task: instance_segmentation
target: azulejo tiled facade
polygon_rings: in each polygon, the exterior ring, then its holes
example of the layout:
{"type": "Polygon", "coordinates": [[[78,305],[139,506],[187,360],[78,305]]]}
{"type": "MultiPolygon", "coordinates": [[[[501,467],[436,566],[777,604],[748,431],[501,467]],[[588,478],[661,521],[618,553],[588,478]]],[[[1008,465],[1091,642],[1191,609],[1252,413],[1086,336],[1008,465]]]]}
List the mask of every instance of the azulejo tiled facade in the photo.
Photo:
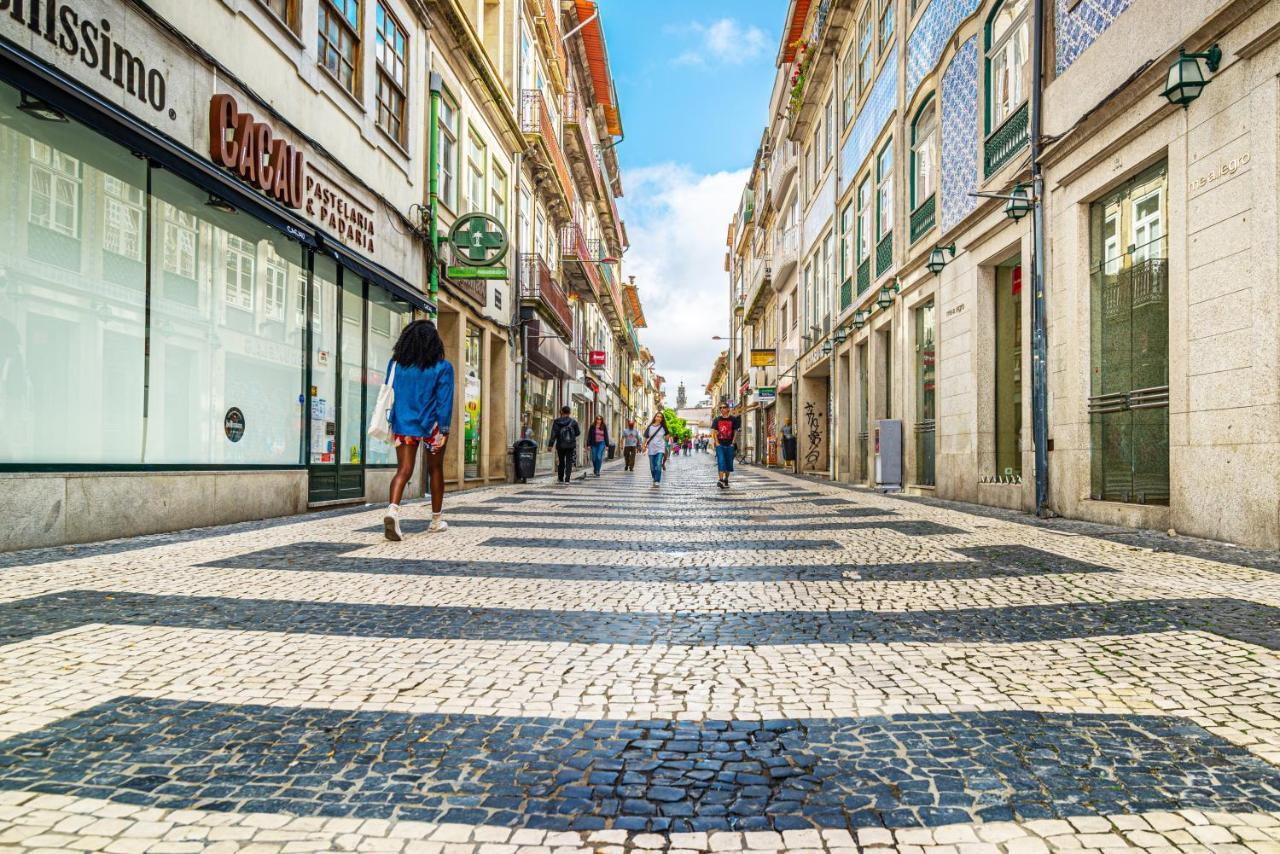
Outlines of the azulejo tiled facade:
{"type": "Polygon", "coordinates": [[[854,123],[852,131],[841,150],[841,194],[847,189],[870,152],[874,143],[881,133],[895,108],[898,74],[897,51],[895,46],[891,51],[873,86],[872,90],[854,123]]]}
{"type": "Polygon", "coordinates": [[[1056,0],[1056,69],[1059,74],[1069,68],[1084,51],[1125,11],[1130,7],[1132,0],[1056,0]]]}
{"type": "Polygon", "coordinates": [[[936,67],[946,45],[962,22],[977,9],[979,0],[931,0],[910,36],[907,49],[905,94],[908,102],[912,100],[922,80],[936,67]]]}
{"type": "Polygon", "coordinates": [[[970,194],[977,189],[978,173],[978,36],[967,40],[956,53],[943,75],[941,91],[941,227],[945,233],[974,209],[977,200],[970,194]]]}

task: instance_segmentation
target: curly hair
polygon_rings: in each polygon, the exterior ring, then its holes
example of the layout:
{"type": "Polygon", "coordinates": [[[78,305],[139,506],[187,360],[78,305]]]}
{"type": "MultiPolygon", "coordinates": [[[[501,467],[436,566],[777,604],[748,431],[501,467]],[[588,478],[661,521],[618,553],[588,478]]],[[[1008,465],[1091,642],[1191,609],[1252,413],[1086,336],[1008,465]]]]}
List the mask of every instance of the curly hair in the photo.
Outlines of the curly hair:
{"type": "Polygon", "coordinates": [[[401,333],[393,349],[393,358],[396,363],[406,367],[429,368],[444,359],[444,346],[434,323],[428,320],[414,320],[401,333]]]}

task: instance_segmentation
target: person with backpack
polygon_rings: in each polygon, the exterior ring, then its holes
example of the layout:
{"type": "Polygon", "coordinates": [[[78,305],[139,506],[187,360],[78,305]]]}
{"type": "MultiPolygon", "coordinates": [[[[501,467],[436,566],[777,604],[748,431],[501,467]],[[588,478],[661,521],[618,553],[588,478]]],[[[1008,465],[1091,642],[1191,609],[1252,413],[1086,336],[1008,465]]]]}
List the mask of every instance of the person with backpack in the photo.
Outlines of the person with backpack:
{"type": "Polygon", "coordinates": [[[653,479],[652,488],[658,488],[661,482],[667,448],[667,430],[663,413],[657,412],[646,427],[643,435],[644,443],[643,447],[648,457],[651,475],[653,479]]]}
{"type": "Polygon", "coordinates": [[[605,455],[610,443],[608,429],[603,415],[597,415],[592,425],[588,430],[587,443],[590,452],[590,456],[595,477],[599,479],[605,455]]]}
{"type": "Polygon", "coordinates": [[[390,485],[389,505],[382,520],[387,540],[398,541],[404,539],[400,524],[400,504],[404,490],[413,473],[419,445],[424,447],[430,483],[432,519],[428,528],[429,533],[443,532],[449,527],[442,517],[444,489],[444,451],[448,440],[453,413],[454,369],[445,357],[443,343],[434,324],[428,320],[415,320],[405,327],[398,338],[387,366],[387,382],[392,396],[389,417],[389,428],[397,459],[397,469],[390,485]]]}
{"type": "Polygon", "coordinates": [[[722,489],[729,489],[729,476],[733,472],[736,449],[735,442],[737,433],[740,428],[740,418],[731,414],[728,403],[721,403],[720,413],[712,422],[712,430],[716,440],[716,453],[719,475],[718,486],[722,489]]]}
{"type": "Polygon", "coordinates": [[[561,406],[561,415],[552,422],[548,444],[548,449],[554,449],[556,453],[557,482],[566,484],[570,482],[574,454],[581,431],[578,422],[570,414],[571,410],[569,405],[561,406]]]}

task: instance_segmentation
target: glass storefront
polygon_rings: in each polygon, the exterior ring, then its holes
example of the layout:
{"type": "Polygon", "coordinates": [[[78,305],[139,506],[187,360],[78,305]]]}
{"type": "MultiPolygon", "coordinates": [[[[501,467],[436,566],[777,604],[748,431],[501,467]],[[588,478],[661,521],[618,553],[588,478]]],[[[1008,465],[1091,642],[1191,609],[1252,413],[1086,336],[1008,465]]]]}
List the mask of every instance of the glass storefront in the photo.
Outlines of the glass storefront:
{"type": "Polygon", "coordinates": [[[465,364],[463,385],[464,401],[463,415],[464,419],[464,478],[480,478],[481,435],[482,345],[482,330],[468,324],[466,328],[466,335],[464,359],[465,364]]]}
{"type": "Polygon", "coordinates": [[[916,366],[915,436],[916,440],[916,484],[924,486],[933,486],[935,482],[936,392],[936,330],[935,305],[932,300],[916,311],[916,366]]]}
{"type": "Polygon", "coordinates": [[[364,445],[365,424],[394,338],[411,316],[411,307],[252,216],[73,121],[43,120],[18,109],[19,91],[0,82],[0,201],[0,413],[0,465],[8,467],[215,467],[390,463],[390,448],[364,445]]]}
{"type": "Polygon", "coordinates": [[[995,419],[995,473],[997,481],[1021,483],[1022,463],[1022,311],[1021,307],[1022,269],[1016,257],[996,268],[995,287],[995,419]]]}

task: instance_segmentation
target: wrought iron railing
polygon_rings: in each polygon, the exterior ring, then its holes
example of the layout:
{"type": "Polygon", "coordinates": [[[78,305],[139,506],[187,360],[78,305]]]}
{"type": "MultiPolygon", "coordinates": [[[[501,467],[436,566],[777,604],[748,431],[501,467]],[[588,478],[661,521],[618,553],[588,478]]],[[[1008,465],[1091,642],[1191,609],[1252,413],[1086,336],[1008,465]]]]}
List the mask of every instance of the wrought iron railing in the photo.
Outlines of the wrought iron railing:
{"type": "Polygon", "coordinates": [[[556,281],[548,263],[537,253],[521,253],[521,298],[541,302],[561,327],[562,332],[571,333],[573,329],[573,317],[567,295],[561,285],[556,281]]]}
{"type": "Polygon", "coordinates": [[[910,218],[910,240],[912,244],[919,240],[936,225],[936,204],[937,198],[936,193],[931,195],[912,212],[910,218]]]}
{"type": "Polygon", "coordinates": [[[1029,104],[1024,102],[1003,124],[988,136],[984,146],[984,174],[987,178],[992,175],[1022,149],[1029,142],[1029,104]]]}
{"type": "Polygon", "coordinates": [[[578,265],[590,286],[591,293],[598,299],[602,292],[602,285],[596,263],[590,263],[596,259],[580,226],[575,222],[562,226],[560,243],[562,259],[580,262],[578,265]]]}
{"type": "Polygon", "coordinates": [[[893,248],[892,231],[882,237],[879,242],[876,249],[876,276],[878,277],[883,275],[891,269],[893,261],[893,248]]]}
{"type": "Polygon", "coordinates": [[[853,283],[851,278],[846,278],[842,283],[840,287],[840,311],[842,312],[851,306],[853,297],[853,283]]]}
{"type": "Polygon", "coordinates": [[[567,200],[571,206],[574,199],[573,186],[568,167],[556,128],[546,104],[542,90],[523,90],[521,98],[521,129],[524,134],[541,142],[545,149],[552,169],[555,173],[567,200]]]}
{"type": "Polygon", "coordinates": [[[857,271],[857,294],[861,295],[869,288],[871,279],[871,265],[869,257],[859,265],[857,271]]]}

